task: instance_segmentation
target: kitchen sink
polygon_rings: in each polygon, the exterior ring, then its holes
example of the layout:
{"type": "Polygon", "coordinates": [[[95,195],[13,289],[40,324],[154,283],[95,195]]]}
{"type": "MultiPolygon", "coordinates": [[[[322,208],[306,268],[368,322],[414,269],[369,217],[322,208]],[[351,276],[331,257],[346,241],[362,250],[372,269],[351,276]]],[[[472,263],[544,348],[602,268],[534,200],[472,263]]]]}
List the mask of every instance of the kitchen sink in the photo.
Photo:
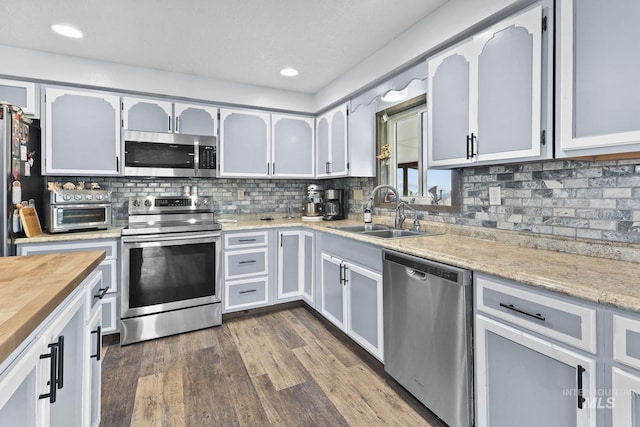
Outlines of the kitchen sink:
{"type": "Polygon", "coordinates": [[[419,232],[405,229],[388,229],[384,230],[373,231],[362,233],[368,236],[386,239],[408,237],[413,237],[433,235],[436,233],[419,232]]]}
{"type": "Polygon", "coordinates": [[[364,225],[341,226],[330,227],[339,230],[384,239],[414,237],[435,235],[438,233],[428,232],[419,232],[406,229],[397,229],[381,224],[362,224],[364,225]]]}
{"type": "Polygon", "coordinates": [[[365,224],[361,225],[339,226],[330,227],[342,231],[358,233],[374,231],[381,230],[389,230],[392,228],[386,225],[376,224],[365,224]]]}

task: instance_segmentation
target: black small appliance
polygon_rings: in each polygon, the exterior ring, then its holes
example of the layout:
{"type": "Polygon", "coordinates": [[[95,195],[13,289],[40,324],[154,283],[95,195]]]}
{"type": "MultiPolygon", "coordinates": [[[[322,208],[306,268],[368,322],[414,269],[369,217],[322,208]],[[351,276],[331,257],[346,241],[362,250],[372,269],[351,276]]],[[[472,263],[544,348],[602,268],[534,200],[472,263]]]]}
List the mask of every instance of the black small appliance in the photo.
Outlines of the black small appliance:
{"type": "Polygon", "coordinates": [[[346,211],[345,206],[346,201],[344,195],[344,189],[329,189],[325,190],[324,197],[325,200],[324,205],[324,213],[323,220],[337,220],[344,219],[346,211]]]}

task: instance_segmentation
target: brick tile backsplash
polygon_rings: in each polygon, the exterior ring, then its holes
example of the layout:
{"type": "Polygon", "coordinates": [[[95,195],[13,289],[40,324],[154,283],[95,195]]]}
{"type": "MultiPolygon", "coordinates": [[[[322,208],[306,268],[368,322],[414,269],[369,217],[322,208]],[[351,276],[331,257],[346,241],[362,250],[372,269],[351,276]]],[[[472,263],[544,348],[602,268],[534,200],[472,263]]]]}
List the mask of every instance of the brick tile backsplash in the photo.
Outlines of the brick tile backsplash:
{"type": "MultiPolygon", "coordinates": [[[[422,211],[418,217],[427,220],[448,223],[578,238],[605,240],[640,244],[640,175],[634,173],[636,164],[640,164],[640,159],[601,161],[556,160],[493,166],[483,166],[462,169],[462,204],[460,212],[452,213],[422,211]],[[489,187],[501,187],[502,204],[498,206],[489,205],[489,187]]],[[[326,180],[197,179],[156,178],[152,179],[113,177],[49,177],[49,181],[79,181],[98,182],[102,187],[113,191],[113,221],[117,224],[125,224],[127,217],[127,201],[129,196],[150,194],[167,196],[180,195],[185,185],[198,185],[199,194],[213,197],[216,214],[226,215],[269,212],[274,213],[287,213],[287,203],[291,204],[294,213],[299,216],[306,199],[306,189],[309,184],[319,184],[326,188],[341,188],[346,190],[350,213],[361,213],[371,191],[376,184],[376,178],[346,178],[326,180]],[[362,189],[363,201],[353,201],[353,189],[362,189]],[[239,188],[245,191],[245,200],[236,200],[239,188]]],[[[393,210],[376,208],[374,214],[393,216],[393,210]]]]}

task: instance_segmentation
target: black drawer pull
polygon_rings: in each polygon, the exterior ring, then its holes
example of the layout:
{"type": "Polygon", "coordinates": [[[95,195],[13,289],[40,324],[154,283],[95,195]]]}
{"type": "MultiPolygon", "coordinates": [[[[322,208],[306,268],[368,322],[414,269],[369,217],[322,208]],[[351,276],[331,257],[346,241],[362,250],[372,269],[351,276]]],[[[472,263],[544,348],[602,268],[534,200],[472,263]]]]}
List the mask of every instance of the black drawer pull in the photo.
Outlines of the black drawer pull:
{"type": "Polygon", "coordinates": [[[255,263],[258,261],[256,260],[246,260],[244,261],[239,261],[239,264],[243,265],[244,264],[250,264],[255,263]]]}
{"type": "Polygon", "coordinates": [[[578,365],[577,368],[577,388],[578,386],[577,395],[577,403],[578,409],[583,409],[583,405],[586,400],[583,396],[583,373],[587,370],[580,365],[578,365]]]}
{"type": "Polygon", "coordinates": [[[94,294],[94,298],[100,299],[104,299],[103,298],[108,291],[109,289],[109,287],[105,288],[100,288],[98,293],[95,296],[94,294]]]}
{"type": "Polygon", "coordinates": [[[251,238],[253,239],[239,239],[238,242],[256,242],[257,239],[255,238],[251,238]]]}
{"type": "Polygon", "coordinates": [[[58,369],[57,388],[62,389],[64,385],[63,383],[64,379],[64,337],[62,334],[58,339],[57,345],[59,354],[58,363],[58,369]]]}
{"type": "Polygon", "coordinates": [[[96,354],[92,355],[90,355],[90,358],[96,358],[97,362],[101,360],[101,326],[97,326],[97,330],[91,331],[91,334],[97,334],[96,343],[96,354]]]}
{"type": "Polygon", "coordinates": [[[535,314],[527,312],[523,310],[517,308],[512,304],[506,305],[508,304],[500,303],[500,306],[508,309],[534,318],[541,321],[545,321],[545,317],[538,313],[535,314]]]}
{"type": "Polygon", "coordinates": [[[244,294],[253,293],[257,291],[257,289],[253,289],[249,290],[244,290],[239,292],[239,294],[244,294]]]}

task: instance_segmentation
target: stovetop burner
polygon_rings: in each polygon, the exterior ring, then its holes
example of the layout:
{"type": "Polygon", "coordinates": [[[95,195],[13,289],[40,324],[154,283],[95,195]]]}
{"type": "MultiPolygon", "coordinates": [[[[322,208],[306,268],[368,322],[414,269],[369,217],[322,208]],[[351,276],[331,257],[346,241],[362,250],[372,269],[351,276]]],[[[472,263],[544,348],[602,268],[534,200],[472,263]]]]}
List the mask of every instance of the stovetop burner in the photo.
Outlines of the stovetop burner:
{"type": "Polygon", "coordinates": [[[122,230],[123,235],[157,234],[170,233],[177,233],[201,231],[215,231],[221,229],[221,225],[215,222],[211,197],[176,196],[172,197],[132,196],[129,200],[129,226],[122,230]]]}

